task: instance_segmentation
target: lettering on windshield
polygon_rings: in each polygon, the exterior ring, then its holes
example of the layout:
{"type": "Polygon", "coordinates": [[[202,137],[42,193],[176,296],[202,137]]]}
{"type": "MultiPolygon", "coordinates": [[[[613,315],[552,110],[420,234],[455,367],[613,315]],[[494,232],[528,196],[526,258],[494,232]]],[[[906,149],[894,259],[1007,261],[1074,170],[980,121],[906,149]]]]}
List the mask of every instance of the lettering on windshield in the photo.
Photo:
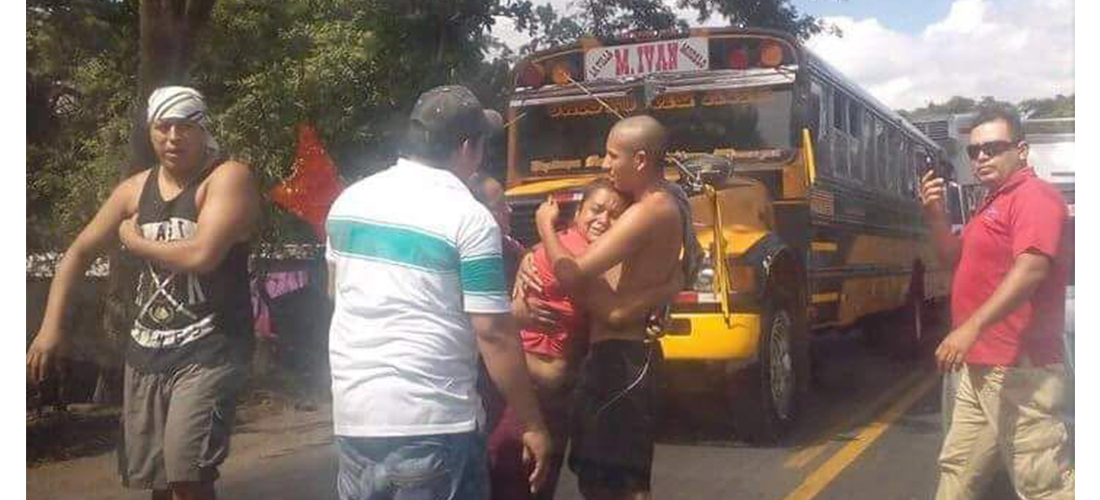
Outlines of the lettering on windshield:
{"type": "Polygon", "coordinates": [[[771,148],[765,149],[741,150],[733,148],[717,148],[713,150],[713,155],[724,156],[733,160],[744,160],[767,161],[782,159],[784,155],[784,150],[771,148]]]}
{"type": "MultiPolygon", "coordinates": [[[[553,119],[580,116],[586,116],[600,114],[606,112],[606,108],[595,100],[584,100],[584,101],[564,103],[548,106],[548,115],[553,119]]],[[[628,97],[611,97],[603,99],[606,104],[620,113],[625,115],[633,112],[636,108],[636,104],[632,98],[628,97]]]]}
{"type": "Polygon", "coordinates": [[[746,103],[765,99],[771,96],[772,92],[765,90],[754,90],[750,91],[740,90],[719,90],[707,92],[703,95],[702,102],[704,106],[718,106],[728,104],[733,104],[746,103]]]}
{"type": "Polygon", "coordinates": [[[666,94],[658,96],[650,106],[654,109],[673,109],[694,107],[696,105],[694,93],[682,93],[680,94],[666,94]]]}
{"type": "Polygon", "coordinates": [[[555,160],[547,161],[533,160],[530,164],[530,172],[539,174],[565,170],[570,170],[580,168],[582,164],[580,159],[570,159],[568,160],[555,160]]]}

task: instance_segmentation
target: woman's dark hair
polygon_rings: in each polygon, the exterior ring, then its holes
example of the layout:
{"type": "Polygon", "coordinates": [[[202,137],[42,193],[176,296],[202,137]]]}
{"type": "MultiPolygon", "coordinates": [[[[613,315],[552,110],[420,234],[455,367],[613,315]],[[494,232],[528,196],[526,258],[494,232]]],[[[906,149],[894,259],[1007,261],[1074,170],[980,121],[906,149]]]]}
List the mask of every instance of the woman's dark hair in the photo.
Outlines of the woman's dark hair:
{"type": "Polygon", "coordinates": [[[600,177],[586,184],[582,192],[582,197],[578,206],[582,205],[589,200],[592,195],[598,191],[606,189],[616,193],[629,203],[631,199],[627,194],[617,191],[614,187],[613,183],[607,177],[600,177]]]}

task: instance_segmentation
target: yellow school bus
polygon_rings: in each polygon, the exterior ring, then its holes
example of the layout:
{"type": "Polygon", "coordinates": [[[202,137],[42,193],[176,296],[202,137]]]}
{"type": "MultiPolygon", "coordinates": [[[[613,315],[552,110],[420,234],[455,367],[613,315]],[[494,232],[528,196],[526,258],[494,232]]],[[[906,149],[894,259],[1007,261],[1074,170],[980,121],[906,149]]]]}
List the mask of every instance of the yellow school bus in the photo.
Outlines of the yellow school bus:
{"type": "Polygon", "coordinates": [[[767,29],[700,28],[667,32],[640,33],[613,39],[589,39],[539,52],[517,63],[507,113],[507,198],[513,210],[513,234],[528,246],[538,242],[532,215],[548,194],[562,201],[579,200],[579,188],[600,174],[607,132],[620,116],[649,113],[668,127],[670,142],[667,175],[690,192],[699,242],[707,251],[706,264],[695,283],[677,297],[661,342],[666,357],[664,385],[674,392],[720,391],[727,396],[730,421],[741,436],[757,442],[775,441],[794,423],[810,377],[810,342],[813,335],[891,314],[892,328],[867,329],[904,352],[913,352],[922,335],[922,309],[947,295],[950,277],[938,267],[927,237],[916,192],[919,175],[945,162],[943,152],[933,141],[788,35],[767,29]]]}

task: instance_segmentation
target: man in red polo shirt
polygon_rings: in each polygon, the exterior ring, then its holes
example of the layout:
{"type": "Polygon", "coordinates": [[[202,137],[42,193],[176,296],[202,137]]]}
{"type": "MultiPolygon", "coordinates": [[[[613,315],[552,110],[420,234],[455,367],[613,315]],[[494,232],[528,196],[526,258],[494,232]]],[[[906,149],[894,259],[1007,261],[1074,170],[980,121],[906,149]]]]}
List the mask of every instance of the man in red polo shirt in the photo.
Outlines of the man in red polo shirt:
{"type": "Polygon", "coordinates": [[[1000,454],[1018,495],[1024,500],[1074,498],[1074,471],[1066,426],[1060,417],[1067,403],[1066,378],[1063,362],[1062,331],[1070,249],[1063,242],[1062,228],[1069,211],[1058,190],[1036,176],[1027,162],[1028,148],[1019,116],[1009,109],[984,109],[976,117],[967,150],[974,173],[990,193],[958,238],[952,235],[943,205],[945,182],[929,173],[922,179],[921,199],[940,260],[955,268],[952,295],[953,329],[936,350],[936,364],[942,371],[961,371],[952,419],[939,460],[940,477],[936,500],[979,498],[997,468],[996,458],[1000,454]]]}

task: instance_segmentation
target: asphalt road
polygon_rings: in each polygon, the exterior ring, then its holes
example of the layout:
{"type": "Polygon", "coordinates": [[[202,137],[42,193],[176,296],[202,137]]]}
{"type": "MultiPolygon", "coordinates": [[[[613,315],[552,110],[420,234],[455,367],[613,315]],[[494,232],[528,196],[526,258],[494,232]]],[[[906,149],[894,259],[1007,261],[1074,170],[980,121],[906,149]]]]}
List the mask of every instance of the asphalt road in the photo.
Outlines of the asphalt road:
{"type": "MultiPolygon", "coordinates": [[[[701,398],[669,407],[669,424],[658,441],[654,466],[653,493],[657,499],[685,499],[774,500],[931,499],[935,488],[935,461],[942,438],[940,407],[940,376],[932,370],[929,352],[917,361],[898,361],[866,345],[859,334],[829,336],[816,343],[820,371],[798,427],[780,444],[769,447],[750,446],[731,437],[721,409],[713,405],[717,398],[701,398]]],[[[220,499],[335,499],[336,458],[329,434],[311,439],[306,446],[287,447],[285,452],[265,453],[261,459],[238,460],[226,469],[218,486],[220,499]]],[[[40,475],[59,481],[66,470],[62,465],[33,477],[28,471],[28,498],[48,498],[36,493],[40,475]]],[[[559,484],[557,499],[580,499],[574,477],[566,470],[559,484]]],[[[124,493],[114,485],[105,485],[105,491],[85,498],[145,499],[148,494],[124,493]]],[[[985,500],[1014,499],[1005,481],[1000,480],[985,500]]]]}
{"type": "MultiPolygon", "coordinates": [[[[708,404],[712,399],[670,409],[670,425],[659,441],[655,455],[653,493],[657,499],[683,499],[776,500],[931,499],[935,488],[935,460],[942,438],[940,407],[940,377],[932,369],[927,356],[921,361],[899,362],[865,345],[858,334],[825,339],[816,344],[822,368],[799,427],[781,444],[771,447],[753,447],[730,437],[720,409],[708,404]]],[[[237,472],[220,485],[224,498],[304,499],[335,498],[333,485],[336,463],[331,448],[318,447],[304,452],[267,461],[265,467],[237,472]]],[[[566,470],[559,485],[557,499],[580,499],[574,476],[566,470]]],[[[1010,489],[1000,482],[987,496],[987,500],[1013,499],[1010,489]]]]}

